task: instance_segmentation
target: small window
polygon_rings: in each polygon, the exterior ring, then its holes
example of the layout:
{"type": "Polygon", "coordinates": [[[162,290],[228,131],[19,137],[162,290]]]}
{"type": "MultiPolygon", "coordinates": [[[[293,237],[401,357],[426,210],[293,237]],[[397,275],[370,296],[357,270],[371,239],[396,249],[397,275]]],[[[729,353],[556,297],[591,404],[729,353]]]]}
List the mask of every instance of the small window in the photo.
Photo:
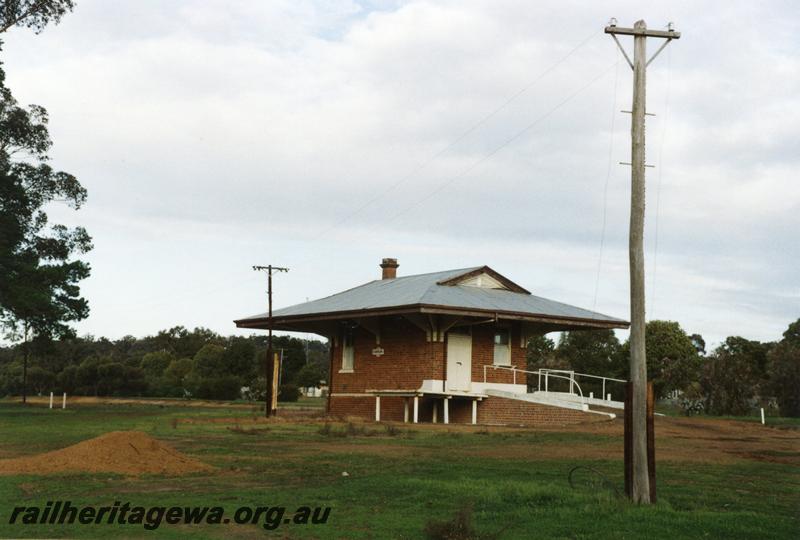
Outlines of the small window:
{"type": "Polygon", "coordinates": [[[343,345],[342,368],[341,370],[345,372],[352,372],[354,369],[354,341],[352,332],[346,332],[343,337],[343,345]]]}
{"type": "Polygon", "coordinates": [[[506,329],[502,329],[500,330],[496,330],[494,338],[494,365],[511,366],[510,343],[510,332],[506,329]]]}

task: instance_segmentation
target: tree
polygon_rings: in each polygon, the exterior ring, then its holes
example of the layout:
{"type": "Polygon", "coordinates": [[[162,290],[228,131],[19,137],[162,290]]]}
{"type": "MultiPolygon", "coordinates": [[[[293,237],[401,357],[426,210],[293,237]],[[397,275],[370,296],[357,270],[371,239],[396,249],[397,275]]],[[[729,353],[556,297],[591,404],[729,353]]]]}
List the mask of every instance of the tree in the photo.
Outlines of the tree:
{"type": "Polygon", "coordinates": [[[174,356],[170,353],[166,351],[159,351],[145,354],[141,361],[140,366],[143,371],[148,378],[154,379],[162,376],[167,368],[174,359],[174,356]]]}
{"type": "Polygon", "coordinates": [[[187,384],[187,378],[191,371],[193,363],[192,359],[188,358],[180,358],[182,359],[173,360],[166,369],[164,373],[164,376],[168,384],[174,388],[178,389],[178,388],[185,392],[187,384]]]}
{"type": "Polygon", "coordinates": [[[783,340],[795,344],[800,344],[800,318],[798,320],[790,324],[786,331],[783,334],[783,340]]]}
{"type": "Polygon", "coordinates": [[[193,371],[196,375],[202,378],[207,378],[229,374],[224,361],[225,353],[225,349],[221,346],[213,344],[209,344],[202,347],[194,356],[193,371]]]}
{"type": "Polygon", "coordinates": [[[751,369],[753,373],[761,382],[765,382],[768,377],[767,370],[768,356],[769,350],[775,345],[772,343],[764,343],[752,340],[749,340],[739,336],[729,336],[719,349],[725,351],[729,354],[745,357],[751,365],[751,369]]]}
{"type": "MultiPolygon", "coordinates": [[[[186,397],[199,391],[205,396],[238,397],[242,385],[264,390],[263,378],[258,386],[258,375],[263,374],[256,363],[255,352],[262,351],[266,339],[261,336],[242,337],[236,336],[221,337],[206,329],[187,330],[182,327],[175,327],[140,339],[128,335],[115,341],[87,336],[56,340],[34,339],[28,344],[32,359],[28,382],[35,391],[65,391],[72,395],[97,395],[104,394],[131,396],[137,395],[186,397]],[[193,371],[194,359],[187,357],[178,357],[171,351],[194,350],[202,377],[193,371]],[[221,383],[214,382],[221,377],[227,378],[221,383]],[[54,381],[45,372],[55,374],[54,381]]],[[[0,346],[0,395],[19,395],[22,389],[23,360],[26,343],[0,346]]],[[[313,385],[326,377],[329,364],[328,345],[312,339],[308,343],[309,361],[296,372],[284,370],[282,383],[299,385],[287,377],[304,378],[313,385]]],[[[303,341],[287,338],[284,342],[294,365],[298,362],[306,345],[303,341]]]]}
{"type": "MultiPolygon", "coordinates": [[[[684,390],[693,382],[699,381],[702,361],[695,343],[684,331],[677,322],[655,320],[647,322],[645,332],[648,375],[653,382],[655,396],[662,396],[673,390],[684,390]]],[[[628,349],[629,344],[623,345],[623,356],[628,349]]]]}
{"type": "Polygon", "coordinates": [[[56,380],[56,377],[53,373],[38,366],[32,366],[28,371],[28,383],[32,392],[39,395],[51,391],[56,380]]]}
{"type": "Polygon", "coordinates": [[[256,349],[251,340],[244,338],[237,337],[230,339],[223,355],[223,361],[226,368],[229,373],[238,377],[243,381],[249,380],[255,376],[257,371],[256,356],[256,349]]]}
{"type": "MultiPolygon", "coordinates": [[[[299,372],[306,363],[305,344],[302,340],[288,336],[275,336],[274,341],[274,350],[280,354],[281,362],[281,383],[287,383],[294,382],[299,372]]],[[[259,365],[262,367],[259,371],[263,371],[263,360],[259,365]]]]}
{"type": "MultiPolygon", "coordinates": [[[[594,330],[590,331],[578,331],[566,332],[562,335],[556,350],[557,359],[571,369],[577,372],[591,375],[611,377],[625,377],[627,366],[627,357],[620,355],[620,343],[612,330],[594,330]]],[[[600,396],[602,392],[602,382],[595,379],[579,379],[579,385],[584,395],[588,396],[591,391],[600,396]]],[[[606,393],[617,393],[617,400],[623,397],[618,393],[623,390],[618,384],[606,387],[606,393]]]]}
{"type": "Polygon", "coordinates": [[[74,0],[4,0],[0,5],[0,34],[15,26],[23,26],[33,29],[35,33],[40,33],[49,22],[57,24],[63,16],[74,8],[74,0]]]}
{"type": "Polygon", "coordinates": [[[2,369],[0,369],[0,396],[5,395],[11,395],[18,394],[21,388],[22,374],[22,365],[21,361],[14,360],[9,362],[6,362],[2,369]]]}
{"type": "Polygon", "coordinates": [[[98,393],[101,395],[133,395],[140,394],[146,386],[144,377],[144,373],[140,368],[136,367],[127,366],[119,362],[105,360],[97,365],[98,387],[98,393]]]}
{"type": "Polygon", "coordinates": [[[57,382],[60,387],[61,391],[71,394],[75,393],[78,386],[78,367],[74,365],[70,365],[63,369],[57,376],[57,382]]]}
{"type": "Polygon", "coordinates": [[[301,395],[301,391],[296,385],[292,384],[283,384],[279,386],[278,397],[278,401],[283,402],[297,402],[301,395]]]}
{"type": "Polygon", "coordinates": [[[85,395],[98,395],[100,381],[98,374],[98,367],[102,361],[97,357],[93,356],[84,359],[78,367],[75,380],[80,392],[85,395]]]}
{"type": "Polygon", "coordinates": [[[543,368],[554,368],[558,369],[566,367],[563,363],[559,362],[555,353],[555,344],[553,340],[543,335],[536,335],[528,339],[526,350],[526,359],[527,369],[533,371],[543,368]]]}
{"type": "Polygon", "coordinates": [[[748,356],[738,351],[733,351],[722,345],[714,351],[703,367],[703,372],[701,384],[706,400],[705,408],[708,413],[716,415],[744,415],[750,410],[756,391],[758,379],[753,370],[753,364],[748,356]]]}
{"type": "Polygon", "coordinates": [[[323,378],[323,375],[319,367],[313,364],[308,364],[299,371],[296,378],[296,385],[303,388],[316,388],[320,386],[320,382],[323,378]]]}
{"type": "Polygon", "coordinates": [[[696,350],[699,356],[704,356],[706,353],[706,343],[702,335],[698,334],[691,334],[689,338],[696,350]]]}
{"type": "Polygon", "coordinates": [[[190,331],[182,326],[177,326],[167,330],[161,331],[154,337],[148,339],[154,344],[154,350],[165,350],[173,352],[175,356],[180,358],[187,357],[194,357],[199,350],[205,345],[210,344],[222,345],[222,341],[219,335],[208,329],[200,327],[190,331]]]}
{"type": "Polygon", "coordinates": [[[625,362],[619,360],[619,341],[612,330],[593,330],[591,331],[581,331],[565,332],[560,339],[556,352],[559,359],[568,363],[571,369],[583,373],[601,376],[617,376],[623,374],[626,369],[625,362]]]}
{"type": "MultiPolygon", "coordinates": [[[[52,338],[72,335],[69,323],[88,317],[88,304],[80,295],[78,282],[89,276],[89,266],[85,262],[72,259],[74,255],[85,253],[91,249],[91,238],[82,227],[70,228],[57,224],[48,227],[48,217],[44,209],[50,202],[61,201],[76,209],[86,200],[86,191],[73,175],[55,171],[48,165],[48,151],[52,145],[47,128],[48,113],[42,106],[32,105],[27,108],[20,107],[5,84],[5,73],[0,65],[0,276],[0,323],[8,339],[26,342],[23,360],[23,403],[26,399],[27,369],[30,353],[27,343],[31,337],[52,338]]],[[[39,32],[50,22],[56,22],[74,6],[70,0],[8,0],[0,4],[0,33],[14,26],[27,26],[39,32]]]]}
{"type": "Polygon", "coordinates": [[[796,417],[800,417],[800,319],[792,323],[783,335],[783,339],[768,353],[768,370],[770,377],[768,387],[777,400],[781,415],[796,417]]]}

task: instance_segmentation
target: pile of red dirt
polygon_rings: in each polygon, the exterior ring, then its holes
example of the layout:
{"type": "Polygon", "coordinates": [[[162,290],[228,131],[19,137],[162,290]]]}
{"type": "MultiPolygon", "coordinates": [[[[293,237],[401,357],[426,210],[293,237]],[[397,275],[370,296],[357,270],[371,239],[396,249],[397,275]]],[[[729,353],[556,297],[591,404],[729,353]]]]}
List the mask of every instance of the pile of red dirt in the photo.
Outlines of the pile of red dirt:
{"type": "Polygon", "coordinates": [[[0,474],[43,474],[66,473],[115,473],[127,475],[154,474],[177,475],[214,470],[212,467],[183,454],[142,432],[136,431],[118,431],[107,433],[62,449],[32,456],[0,460],[0,474]]]}

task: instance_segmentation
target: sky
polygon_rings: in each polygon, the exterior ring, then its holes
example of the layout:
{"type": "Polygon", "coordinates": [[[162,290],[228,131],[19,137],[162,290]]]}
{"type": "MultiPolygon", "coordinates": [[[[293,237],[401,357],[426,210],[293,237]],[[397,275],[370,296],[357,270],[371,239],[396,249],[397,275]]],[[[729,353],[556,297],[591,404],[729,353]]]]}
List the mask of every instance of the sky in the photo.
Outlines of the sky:
{"type": "Polygon", "coordinates": [[[266,277],[250,267],[271,264],[291,268],[275,277],[275,308],[318,298],[379,278],[381,257],[398,258],[398,276],[486,264],[538,295],[627,319],[629,315],[627,242],[630,194],[630,152],[631,70],[603,28],[612,16],[624,27],[644,18],[652,29],[672,23],[681,34],[649,65],[647,95],[647,179],[645,242],[647,318],[674,320],[714,345],[732,334],[771,342],[800,316],[800,189],[796,186],[800,169],[800,12],[794,2],[741,2],[399,1],[243,1],[79,0],[73,13],[39,35],[18,27],[5,34],[1,57],[10,87],[20,103],[44,105],[50,113],[51,165],[78,176],[90,197],[78,212],[55,204],[49,210],[52,222],[86,226],[96,246],[86,257],[93,274],[81,284],[92,314],[76,325],[77,333],[112,338],[148,335],[172,326],[205,327],[226,335],[253,333],[235,328],[234,319],[266,311],[266,277]]]}

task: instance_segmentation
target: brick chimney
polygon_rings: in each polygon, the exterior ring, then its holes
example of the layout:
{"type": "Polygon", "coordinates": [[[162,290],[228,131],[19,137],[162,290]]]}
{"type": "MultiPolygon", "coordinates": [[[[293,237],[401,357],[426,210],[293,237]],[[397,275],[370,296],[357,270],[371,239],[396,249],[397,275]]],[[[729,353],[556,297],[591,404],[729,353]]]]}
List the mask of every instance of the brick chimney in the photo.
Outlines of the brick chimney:
{"type": "Polygon", "coordinates": [[[382,269],[382,278],[383,280],[396,278],[397,270],[398,266],[397,259],[391,258],[383,258],[380,266],[382,269]]]}

